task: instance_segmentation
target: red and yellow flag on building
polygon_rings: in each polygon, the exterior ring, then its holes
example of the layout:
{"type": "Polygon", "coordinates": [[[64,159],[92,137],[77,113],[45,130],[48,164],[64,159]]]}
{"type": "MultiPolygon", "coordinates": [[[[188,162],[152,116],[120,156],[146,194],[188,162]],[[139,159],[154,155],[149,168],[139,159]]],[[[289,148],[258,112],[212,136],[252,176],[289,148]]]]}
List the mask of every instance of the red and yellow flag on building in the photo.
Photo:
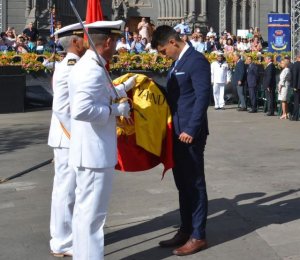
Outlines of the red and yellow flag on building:
{"type": "MultiPolygon", "coordinates": [[[[128,97],[132,99],[133,112],[131,116],[134,122],[133,127],[125,123],[119,122],[117,130],[118,136],[118,164],[115,168],[122,171],[142,171],[150,169],[161,163],[164,165],[163,175],[169,169],[173,167],[173,159],[172,120],[170,109],[163,93],[154,82],[145,75],[139,74],[136,80],[136,86],[128,93],[128,97]]],[[[132,74],[127,74],[114,80],[114,84],[117,85],[127,80],[132,74]]]]}

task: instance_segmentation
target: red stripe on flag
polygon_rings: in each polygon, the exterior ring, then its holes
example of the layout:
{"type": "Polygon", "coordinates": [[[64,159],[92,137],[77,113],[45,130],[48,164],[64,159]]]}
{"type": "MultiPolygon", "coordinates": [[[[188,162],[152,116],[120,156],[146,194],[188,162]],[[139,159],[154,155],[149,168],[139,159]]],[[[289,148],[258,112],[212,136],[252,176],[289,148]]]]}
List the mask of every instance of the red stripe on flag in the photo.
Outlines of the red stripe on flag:
{"type": "MultiPolygon", "coordinates": [[[[87,4],[86,15],[86,24],[92,23],[98,21],[103,21],[104,19],[100,0],[88,0],[87,4]]],[[[108,71],[109,71],[109,63],[107,60],[107,64],[105,66],[108,71]]],[[[85,34],[84,38],[87,42],[87,37],[85,34]]]]}
{"type": "Polygon", "coordinates": [[[92,23],[97,21],[101,21],[104,20],[103,14],[100,2],[100,0],[88,0],[86,14],[86,24],[92,23]]]}

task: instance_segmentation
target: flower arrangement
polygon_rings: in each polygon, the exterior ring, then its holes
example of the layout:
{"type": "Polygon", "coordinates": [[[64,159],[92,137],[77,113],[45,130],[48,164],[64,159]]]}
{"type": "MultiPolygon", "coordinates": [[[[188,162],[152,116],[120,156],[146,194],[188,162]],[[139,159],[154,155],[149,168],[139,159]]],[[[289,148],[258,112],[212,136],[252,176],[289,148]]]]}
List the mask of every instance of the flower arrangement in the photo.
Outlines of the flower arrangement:
{"type": "MultiPolygon", "coordinates": [[[[50,59],[52,54],[50,53],[46,53],[42,55],[34,54],[36,53],[17,54],[14,52],[9,52],[4,54],[4,53],[0,54],[0,66],[21,66],[25,73],[30,73],[42,71],[49,72],[49,71],[42,63],[44,59],[50,59]]],[[[58,61],[60,57],[57,54],[56,58],[58,61]]]]}
{"type": "MultiPolygon", "coordinates": [[[[110,69],[112,72],[116,71],[120,72],[134,70],[145,70],[163,73],[164,72],[168,71],[168,70],[172,64],[172,60],[162,55],[145,53],[141,54],[136,54],[122,53],[118,55],[114,55],[112,60],[110,64],[110,69]]],[[[42,55],[31,53],[21,54],[17,54],[14,52],[0,53],[0,66],[22,66],[23,70],[28,73],[43,71],[50,72],[42,63],[43,59],[51,59],[51,53],[46,53],[42,55]]],[[[242,56],[244,60],[248,56],[252,56],[254,63],[265,65],[264,61],[264,57],[268,55],[272,56],[276,67],[279,68],[280,60],[286,56],[290,56],[290,53],[266,53],[262,54],[257,52],[253,52],[249,53],[243,53],[242,56]]],[[[226,60],[230,67],[230,68],[234,68],[233,53],[226,53],[225,56],[226,60]]],[[[204,54],[210,63],[217,59],[217,53],[212,53],[204,54]]],[[[61,58],[57,54],[54,59],[58,60],[61,58]]]]}
{"type": "MultiPolygon", "coordinates": [[[[273,58],[274,64],[276,67],[276,68],[280,68],[279,65],[280,61],[286,56],[291,56],[291,53],[289,52],[275,53],[265,53],[263,54],[259,52],[251,52],[247,53],[241,53],[242,59],[245,60],[249,56],[253,57],[252,58],[253,62],[259,65],[263,65],[265,67],[266,65],[264,61],[264,57],[269,56],[271,56],[273,58]]],[[[236,66],[235,65],[233,58],[233,53],[228,53],[224,55],[224,56],[231,69],[232,69],[236,66]]],[[[209,54],[205,54],[206,57],[210,63],[216,60],[217,58],[217,53],[211,53],[209,54]]]]}
{"type": "Polygon", "coordinates": [[[142,70],[148,70],[158,72],[166,72],[172,64],[172,60],[165,57],[161,55],[143,53],[145,54],[136,54],[122,53],[118,55],[114,55],[112,60],[110,64],[110,70],[113,71],[119,71],[142,70]]]}

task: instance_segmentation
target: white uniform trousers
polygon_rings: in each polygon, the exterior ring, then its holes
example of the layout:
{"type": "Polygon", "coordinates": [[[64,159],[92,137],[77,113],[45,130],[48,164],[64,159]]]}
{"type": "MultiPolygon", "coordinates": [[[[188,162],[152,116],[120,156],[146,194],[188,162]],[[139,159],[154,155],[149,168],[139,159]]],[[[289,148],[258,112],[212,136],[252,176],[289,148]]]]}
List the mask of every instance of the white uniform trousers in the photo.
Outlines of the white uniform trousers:
{"type": "Polygon", "coordinates": [[[50,247],[53,252],[57,253],[61,253],[68,252],[72,251],[72,219],[75,200],[76,176],[75,172],[72,167],[68,166],[69,152],[69,148],[54,148],[54,153],[55,173],[53,185],[52,198],[51,210],[50,227],[50,233],[52,238],[50,241],[50,247]]]}
{"type": "Polygon", "coordinates": [[[103,228],[105,223],[109,200],[112,188],[112,184],[114,173],[114,168],[97,169],[85,168],[79,167],[81,168],[75,168],[76,174],[76,181],[77,185],[75,193],[76,194],[76,198],[74,210],[73,225],[73,260],[100,260],[104,259],[104,235],[103,228]]]}
{"type": "Polygon", "coordinates": [[[213,92],[214,98],[215,108],[223,108],[225,104],[224,98],[225,84],[226,83],[214,83],[213,86],[213,92]]]}

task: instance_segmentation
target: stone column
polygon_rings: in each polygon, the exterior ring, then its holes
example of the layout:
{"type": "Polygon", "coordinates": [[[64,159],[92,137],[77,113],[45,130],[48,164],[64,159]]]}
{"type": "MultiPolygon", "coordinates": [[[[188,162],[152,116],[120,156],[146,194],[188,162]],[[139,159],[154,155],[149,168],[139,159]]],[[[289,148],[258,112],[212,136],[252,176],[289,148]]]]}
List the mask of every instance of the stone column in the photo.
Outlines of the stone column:
{"type": "MultiPolygon", "coordinates": [[[[283,0],[278,0],[278,11],[279,13],[283,13],[284,11],[284,5],[283,0]]],[[[288,1],[290,0],[286,0],[284,1],[288,1]]]]}
{"type": "Polygon", "coordinates": [[[34,4],[35,12],[36,19],[39,17],[40,13],[40,7],[39,0],[34,0],[34,4]]]}
{"type": "Polygon", "coordinates": [[[290,7],[290,2],[291,4],[290,0],[286,0],[285,3],[285,13],[290,13],[291,12],[290,7]]]}
{"type": "Polygon", "coordinates": [[[219,33],[221,36],[221,33],[226,29],[227,14],[226,10],[227,0],[219,0],[219,11],[220,9],[219,14],[219,33]]]}
{"type": "Polygon", "coordinates": [[[184,18],[187,18],[188,14],[188,10],[187,5],[187,3],[188,5],[187,0],[183,0],[184,10],[183,8],[184,14],[184,18]]]}
{"type": "Polygon", "coordinates": [[[205,17],[207,16],[207,0],[201,0],[201,15],[205,17]]]}
{"type": "Polygon", "coordinates": [[[181,16],[181,1],[174,1],[175,15],[177,18],[181,16]]]}
{"type": "Polygon", "coordinates": [[[29,15],[32,8],[32,0],[26,0],[25,16],[27,18],[29,15]]]}
{"type": "Polygon", "coordinates": [[[173,17],[174,16],[174,12],[173,1],[172,0],[168,0],[169,2],[169,3],[168,17],[173,17]]]}
{"type": "Polygon", "coordinates": [[[170,8],[169,1],[170,0],[165,0],[165,17],[169,17],[170,8]]]}
{"type": "Polygon", "coordinates": [[[234,35],[236,35],[237,31],[237,22],[236,24],[237,20],[237,0],[232,0],[232,32],[230,32],[234,35]]]}
{"type": "Polygon", "coordinates": [[[195,0],[189,0],[189,15],[188,15],[190,19],[196,18],[195,17],[195,0]]]}
{"type": "Polygon", "coordinates": [[[246,10],[247,0],[242,0],[242,4],[241,2],[242,6],[242,29],[246,29],[246,10]]]}
{"type": "Polygon", "coordinates": [[[273,12],[277,12],[278,11],[277,0],[273,0],[273,12]]]}
{"type": "Polygon", "coordinates": [[[166,17],[166,4],[165,0],[161,0],[162,11],[161,12],[161,17],[166,17]]]}
{"type": "Polygon", "coordinates": [[[261,0],[257,0],[255,1],[256,7],[256,21],[255,25],[258,27],[260,27],[260,3],[259,1],[261,0]]]}
{"type": "Polygon", "coordinates": [[[178,16],[183,17],[184,17],[184,1],[182,0],[180,0],[180,15],[178,16]]]}
{"type": "Polygon", "coordinates": [[[256,7],[255,0],[251,0],[251,27],[254,27],[255,26],[256,18],[255,20],[256,13],[256,9],[255,11],[256,7]]]}

